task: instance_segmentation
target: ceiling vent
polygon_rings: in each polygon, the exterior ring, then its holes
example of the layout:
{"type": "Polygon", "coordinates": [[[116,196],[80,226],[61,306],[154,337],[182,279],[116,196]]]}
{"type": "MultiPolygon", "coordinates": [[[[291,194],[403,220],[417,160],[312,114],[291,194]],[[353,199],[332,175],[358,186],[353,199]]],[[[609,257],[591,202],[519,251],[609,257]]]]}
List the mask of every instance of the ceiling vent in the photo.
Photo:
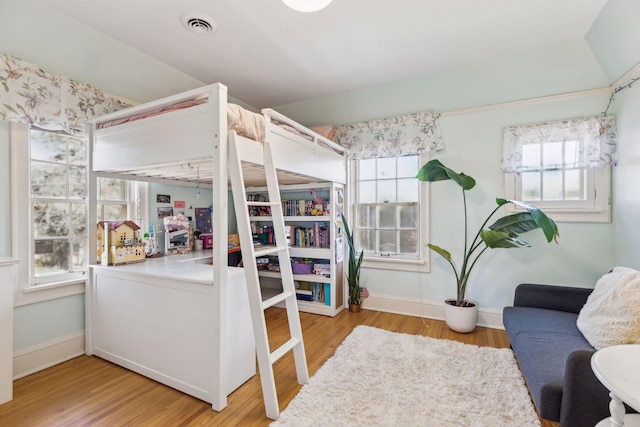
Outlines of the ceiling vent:
{"type": "Polygon", "coordinates": [[[184,27],[190,31],[197,34],[207,34],[215,32],[217,29],[217,24],[215,20],[208,16],[200,13],[186,13],[181,16],[181,21],[184,27]]]}

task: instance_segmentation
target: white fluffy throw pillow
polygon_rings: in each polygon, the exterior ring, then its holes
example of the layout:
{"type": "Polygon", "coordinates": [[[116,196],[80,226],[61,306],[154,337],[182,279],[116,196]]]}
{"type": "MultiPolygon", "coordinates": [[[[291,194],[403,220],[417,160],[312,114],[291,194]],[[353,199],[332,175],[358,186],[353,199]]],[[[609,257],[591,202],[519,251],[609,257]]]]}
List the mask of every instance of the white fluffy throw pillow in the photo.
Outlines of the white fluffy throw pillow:
{"type": "Polygon", "coordinates": [[[577,321],[577,326],[582,333],[592,346],[597,349],[613,345],[624,344],[632,344],[640,341],[640,272],[630,268],[622,267],[615,267],[613,271],[601,277],[596,284],[595,288],[580,312],[577,321]]]}

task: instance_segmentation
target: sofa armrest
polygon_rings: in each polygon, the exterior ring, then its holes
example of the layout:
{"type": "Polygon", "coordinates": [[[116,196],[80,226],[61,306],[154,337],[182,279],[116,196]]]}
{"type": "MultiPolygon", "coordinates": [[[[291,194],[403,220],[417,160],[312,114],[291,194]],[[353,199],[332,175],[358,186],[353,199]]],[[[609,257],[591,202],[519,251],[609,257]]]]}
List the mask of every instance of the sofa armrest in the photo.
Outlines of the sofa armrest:
{"type": "Polygon", "coordinates": [[[554,285],[534,284],[525,283],[517,286],[515,291],[514,302],[514,306],[533,307],[575,313],[579,313],[586,302],[593,289],[554,285]]]}
{"type": "Polygon", "coordinates": [[[574,427],[593,426],[603,419],[610,416],[609,407],[610,398],[609,392],[593,373],[590,362],[595,350],[577,350],[570,354],[567,359],[563,384],[560,423],[561,427],[574,427]]]}

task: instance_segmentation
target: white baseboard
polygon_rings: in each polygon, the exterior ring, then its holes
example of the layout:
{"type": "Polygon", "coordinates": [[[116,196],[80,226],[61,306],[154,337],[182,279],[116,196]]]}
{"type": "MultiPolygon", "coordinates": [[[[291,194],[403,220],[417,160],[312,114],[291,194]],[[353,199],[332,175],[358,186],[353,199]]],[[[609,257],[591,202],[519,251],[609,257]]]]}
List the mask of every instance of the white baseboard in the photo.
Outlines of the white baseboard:
{"type": "Polygon", "coordinates": [[[83,330],[75,333],[42,343],[20,350],[14,352],[13,363],[13,380],[18,379],[84,354],[85,350],[84,344],[85,340],[85,334],[83,330]]]}
{"type": "MultiPolygon", "coordinates": [[[[427,301],[379,294],[370,293],[369,297],[363,300],[362,308],[372,310],[440,320],[444,320],[444,302],[427,301]]],[[[478,326],[486,327],[496,329],[504,329],[501,310],[495,309],[483,309],[480,305],[478,313],[478,326]]]]}

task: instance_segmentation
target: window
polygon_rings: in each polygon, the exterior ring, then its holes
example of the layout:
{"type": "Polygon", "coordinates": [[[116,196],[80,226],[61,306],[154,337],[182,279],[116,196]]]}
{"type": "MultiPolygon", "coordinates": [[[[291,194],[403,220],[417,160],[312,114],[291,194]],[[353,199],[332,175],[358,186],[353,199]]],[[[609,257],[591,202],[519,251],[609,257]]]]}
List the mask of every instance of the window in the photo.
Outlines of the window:
{"type": "MultiPolygon", "coordinates": [[[[525,201],[540,207],[556,221],[575,222],[610,222],[610,166],[589,167],[580,160],[585,150],[584,139],[579,134],[573,139],[564,132],[555,139],[552,134],[541,140],[516,145],[522,160],[518,172],[505,174],[506,197],[525,201]]],[[[522,209],[512,205],[508,205],[507,210],[513,213],[522,209]]]]}
{"type": "MultiPolygon", "coordinates": [[[[88,230],[93,231],[93,227],[87,228],[88,198],[87,148],[85,138],[52,131],[30,128],[25,124],[11,124],[13,253],[25,261],[18,266],[16,304],[26,304],[83,292],[88,264],[88,230]]],[[[148,184],[101,176],[97,181],[97,220],[109,220],[132,219],[142,227],[147,215],[148,184]]]]}
{"type": "Polygon", "coordinates": [[[353,224],[356,247],[365,251],[363,267],[415,270],[423,270],[427,269],[425,248],[426,236],[426,196],[427,186],[420,183],[415,177],[422,163],[420,154],[408,156],[359,160],[353,161],[353,224]]]}
{"type": "MultiPolygon", "coordinates": [[[[87,150],[85,138],[15,124],[12,125],[13,193],[14,252],[24,261],[18,271],[19,287],[26,292],[38,289],[48,289],[71,285],[70,289],[63,291],[62,295],[82,292],[87,270],[87,150]]],[[[19,304],[30,297],[20,294],[15,297],[19,304]]],[[[52,297],[62,296],[60,291],[54,291],[52,297]]]]}

